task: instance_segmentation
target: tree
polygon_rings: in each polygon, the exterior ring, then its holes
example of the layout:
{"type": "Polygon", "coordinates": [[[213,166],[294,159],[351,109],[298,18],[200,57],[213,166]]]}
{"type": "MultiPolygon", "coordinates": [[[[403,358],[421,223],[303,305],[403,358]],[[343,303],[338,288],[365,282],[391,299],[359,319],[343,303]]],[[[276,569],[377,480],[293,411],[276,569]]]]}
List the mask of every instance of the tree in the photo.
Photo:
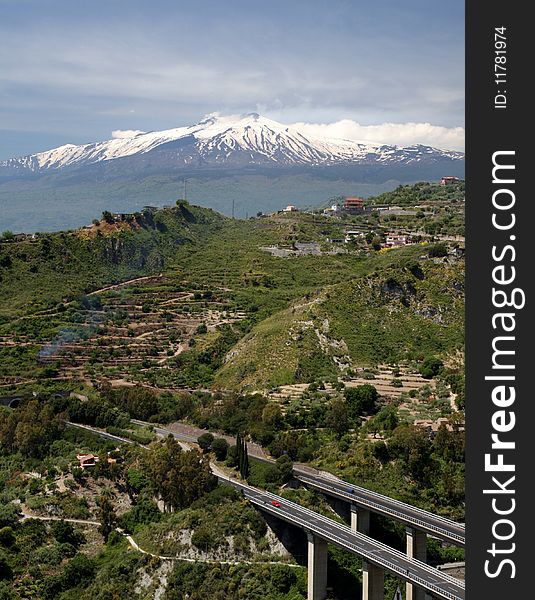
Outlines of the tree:
{"type": "Polygon", "coordinates": [[[432,448],[431,442],[425,431],[415,426],[402,424],[398,426],[394,431],[389,441],[388,447],[390,454],[394,457],[402,458],[405,462],[409,472],[413,478],[421,482],[426,481],[431,465],[430,461],[432,448]]]}
{"type": "Polygon", "coordinates": [[[293,475],[293,464],[290,458],[287,455],[283,455],[276,459],[277,468],[279,471],[280,479],[282,483],[285,483],[291,479],[293,475]]]}
{"type": "Polygon", "coordinates": [[[202,451],[206,453],[210,451],[212,447],[212,443],[214,442],[214,436],[210,433],[205,433],[200,436],[199,436],[197,440],[198,444],[202,451]]]}
{"type": "Polygon", "coordinates": [[[226,465],[226,466],[230,467],[234,467],[234,468],[238,466],[238,449],[237,445],[231,445],[227,452],[226,465]]]}
{"type": "Polygon", "coordinates": [[[184,452],[176,440],[171,435],[153,445],[153,449],[145,459],[146,469],[154,492],[161,497],[166,508],[177,509],[187,508],[197,499],[217,485],[217,480],[211,473],[208,457],[195,450],[184,452]]]}
{"type": "Polygon", "coordinates": [[[107,494],[101,494],[97,501],[98,511],[98,519],[100,522],[99,531],[103,537],[105,542],[107,542],[110,534],[115,528],[117,520],[113,503],[107,494]]]}
{"type": "Polygon", "coordinates": [[[36,398],[29,401],[21,403],[16,412],[0,412],[0,443],[7,453],[19,452],[26,457],[39,458],[45,455],[53,441],[60,438],[65,427],[63,415],[56,415],[50,403],[41,403],[36,398]]]}
{"type": "Polygon", "coordinates": [[[365,384],[354,387],[346,388],[344,394],[349,414],[354,419],[358,419],[364,413],[370,414],[374,412],[376,407],[376,402],[378,398],[378,393],[376,388],[370,384],[365,384]]]}
{"type": "Polygon", "coordinates": [[[79,553],[74,556],[65,567],[62,576],[63,581],[62,582],[64,588],[67,589],[74,587],[82,583],[82,582],[91,580],[96,570],[94,561],[83,554],[79,553]]]}
{"type": "Polygon", "coordinates": [[[226,459],[229,446],[228,442],[223,438],[216,438],[213,442],[211,448],[215,455],[217,460],[222,461],[226,459]]]}
{"type": "Polygon", "coordinates": [[[387,463],[390,457],[387,445],[383,441],[379,441],[373,444],[373,453],[376,458],[383,464],[387,463]]]}
{"type": "Polygon", "coordinates": [[[13,578],[13,572],[11,566],[6,555],[1,550],[0,555],[0,580],[8,580],[13,578]]]}
{"type": "Polygon", "coordinates": [[[268,403],[264,408],[262,412],[262,421],[267,425],[271,427],[276,430],[282,428],[283,422],[283,417],[280,406],[275,403],[268,403]]]}
{"type": "Polygon", "coordinates": [[[238,449],[238,467],[240,474],[243,479],[246,479],[249,473],[249,461],[248,456],[247,445],[245,440],[238,431],[236,441],[236,445],[238,449]]]}
{"type": "Polygon", "coordinates": [[[60,543],[70,543],[74,548],[78,548],[85,540],[84,535],[76,531],[71,523],[63,520],[59,520],[57,521],[53,521],[51,527],[52,533],[57,541],[60,543]]]}
{"type": "Polygon", "coordinates": [[[349,430],[349,418],[346,403],[340,398],[334,398],[331,402],[329,409],[327,413],[326,422],[327,426],[340,438],[349,430]]]}
{"type": "Polygon", "coordinates": [[[396,407],[392,404],[391,404],[382,408],[373,419],[375,427],[379,430],[391,432],[398,426],[399,420],[397,415],[397,411],[396,407]]]}
{"type": "Polygon", "coordinates": [[[17,522],[20,516],[21,512],[19,508],[15,505],[11,503],[3,503],[0,507],[0,526],[1,528],[14,526],[17,522]]]}
{"type": "Polygon", "coordinates": [[[112,213],[106,210],[107,211],[103,211],[102,215],[102,219],[107,223],[110,224],[114,222],[113,216],[112,213]]]}
{"type": "Polygon", "coordinates": [[[437,357],[432,356],[426,358],[422,364],[419,369],[420,374],[426,379],[430,379],[434,377],[439,373],[443,366],[443,362],[437,357]]]}
{"type": "Polygon", "coordinates": [[[5,547],[9,547],[13,545],[16,539],[13,530],[11,526],[7,526],[0,529],[0,545],[5,547]]]}

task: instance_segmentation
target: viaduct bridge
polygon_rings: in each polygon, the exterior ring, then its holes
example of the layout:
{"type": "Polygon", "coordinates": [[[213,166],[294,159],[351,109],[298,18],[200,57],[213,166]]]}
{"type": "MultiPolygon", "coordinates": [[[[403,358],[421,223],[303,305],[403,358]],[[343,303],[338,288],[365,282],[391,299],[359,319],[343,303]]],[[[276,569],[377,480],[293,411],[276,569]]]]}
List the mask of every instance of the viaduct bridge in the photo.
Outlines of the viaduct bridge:
{"type": "MultiPolygon", "coordinates": [[[[406,582],[406,600],[426,600],[430,598],[442,598],[448,600],[465,600],[465,583],[426,564],[426,534],[460,546],[465,546],[465,529],[463,525],[410,505],[333,477],[324,476],[302,466],[295,466],[293,476],[301,483],[338,500],[348,502],[351,510],[351,526],[347,526],[281,497],[228,477],[214,465],[212,469],[220,482],[240,490],[247,499],[261,510],[292,525],[299,527],[307,533],[308,543],[308,600],[325,600],[327,589],[327,543],[334,544],[362,558],[363,566],[363,600],[384,600],[384,573],[389,572],[406,582]],[[407,529],[407,553],[402,553],[368,536],[371,512],[394,519],[405,524],[407,529]]],[[[119,442],[133,442],[87,426],[69,423],[70,427],[79,427],[119,442]]],[[[197,440],[157,426],[154,431],[161,436],[172,434],[177,440],[193,442],[197,440]]]]}
{"type": "Polygon", "coordinates": [[[411,585],[411,590],[421,592],[423,598],[427,596],[449,600],[465,600],[464,583],[428,565],[422,561],[398,551],[366,535],[274,494],[258,489],[222,475],[216,471],[219,480],[240,490],[249,501],[263,511],[302,529],[308,534],[308,600],[324,600],[327,592],[327,544],[331,543],[361,557],[363,562],[363,600],[384,600],[384,572],[389,572],[411,585]]]}

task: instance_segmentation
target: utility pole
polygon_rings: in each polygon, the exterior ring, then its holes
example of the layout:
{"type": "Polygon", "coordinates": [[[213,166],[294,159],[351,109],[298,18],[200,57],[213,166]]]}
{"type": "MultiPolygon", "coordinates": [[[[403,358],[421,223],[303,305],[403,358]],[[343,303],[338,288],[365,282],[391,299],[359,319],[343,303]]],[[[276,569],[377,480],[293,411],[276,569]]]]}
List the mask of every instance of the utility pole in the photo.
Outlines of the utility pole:
{"type": "Polygon", "coordinates": [[[233,197],[232,202],[232,219],[234,219],[235,209],[235,201],[233,197]]]}

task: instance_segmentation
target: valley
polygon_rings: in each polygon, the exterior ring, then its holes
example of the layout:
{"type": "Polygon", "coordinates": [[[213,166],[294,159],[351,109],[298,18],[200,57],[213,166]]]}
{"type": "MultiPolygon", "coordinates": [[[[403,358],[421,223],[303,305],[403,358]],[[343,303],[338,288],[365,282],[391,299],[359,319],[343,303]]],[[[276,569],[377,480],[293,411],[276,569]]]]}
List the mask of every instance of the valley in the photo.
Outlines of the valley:
{"type": "MultiPolygon", "coordinates": [[[[407,186],[370,201],[370,206],[402,206],[410,210],[363,210],[361,214],[332,217],[321,209],[257,215],[248,219],[232,219],[181,200],[164,209],[152,207],[125,217],[107,213],[83,229],[32,236],[3,236],[0,245],[0,401],[0,497],[7,508],[0,515],[0,527],[12,530],[0,537],[0,558],[9,568],[9,579],[20,598],[111,598],[126,591],[134,597],[172,599],[199,592],[201,597],[232,597],[239,581],[248,598],[299,599],[306,597],[303,538],[285,531],[230,488],[215,486],[208,469],[214,463],[228,475],[342,522],[323,495],[296,484],[291,477],[293,463],[300,463],[451,519],[464,521],[464,182],[451,191],[434,184],[407,186]],[[168,430],[190,436],[188,452],[165,436],[168,430]],[[65,419],[113,436],[108,440],[65,425],[65,419]],[[246,469],[237,457],[241,435],[251,448],[246,469]],[[387,237],[411,234],[410,243],[388,248],[387,237]],[[96,458],[91,468],[80,466],[83,455],[96,458]],[[113,435],[136,443],[117,444],[113,435]],[[276,461],[270,464],[255,459],[260,455],[276,461]],[[345,241],[349,230],[363,233],[345,241]]],[[[330,597],[345,600],[362,584],[362,560],[329,545],[330,597]]],[[[404,527],[374,515],[371,524],[373,534],[396,549],[404,549],[404,527]]],[[[464,558],[462,550],[429,538],[426,551],[432,564],[464,558]]],[[[384,587],[391,596],[401,580],[388,574],[384,587]]]]}

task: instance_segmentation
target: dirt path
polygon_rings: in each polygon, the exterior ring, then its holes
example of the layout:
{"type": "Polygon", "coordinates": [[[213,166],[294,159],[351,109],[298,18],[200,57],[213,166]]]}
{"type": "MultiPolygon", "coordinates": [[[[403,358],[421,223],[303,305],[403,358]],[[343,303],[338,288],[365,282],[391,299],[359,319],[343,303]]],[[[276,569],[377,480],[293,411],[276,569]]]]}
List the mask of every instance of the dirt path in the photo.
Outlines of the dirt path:
{"type": "Polygon", "coordinates": [[[141,277],[126,281],[121,283],[108,286],[99,289],[89,293],[88,296],[94,295],[102,292],[115,289],[135,283],[148,280],[160,278],[164,275],[161,273],[158,275],[154,275],[141,277]]]}
{"type": "Polygon", "coordinates": [[[178,356],[186,350],[188,349],[188,344],[181,342],[178,346],[176,351],[175,351],[173,355],[169,356],[166,356],[156,362],[159,364],[163,364],[167,362],[169,360],[178,356]]]}
{"type": "Polygon", "coordinates": [[[94,521],[78,519],[66,518],[54,516],[43,516],[31,514],[32,513],[22,512],[22,521],[29,519],[34,519],[46,521],[62,521],[79,524],[99,526],[101,525],[98,521],[94,521]]]}
{"type": "Polygon", "coordinates": [[[285,563],[280,561],[253,561],[243,560],[229,561],[201,558],[190,558],[175,556],[158,555],[142,549],[132,537],[132,536],[118,528],[115,530],[124,535],[132,548],[146,555],[154,557],[161,560],[174,561],[181,561],[193,563],[203,562],[204,563],[214,564],[233,565],[246,564],[250,565],[257,564],[284,565],[296,568],[301,565],[285,563]]]}

